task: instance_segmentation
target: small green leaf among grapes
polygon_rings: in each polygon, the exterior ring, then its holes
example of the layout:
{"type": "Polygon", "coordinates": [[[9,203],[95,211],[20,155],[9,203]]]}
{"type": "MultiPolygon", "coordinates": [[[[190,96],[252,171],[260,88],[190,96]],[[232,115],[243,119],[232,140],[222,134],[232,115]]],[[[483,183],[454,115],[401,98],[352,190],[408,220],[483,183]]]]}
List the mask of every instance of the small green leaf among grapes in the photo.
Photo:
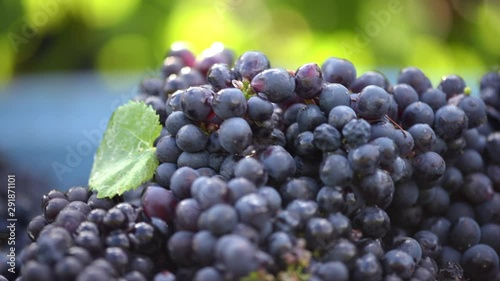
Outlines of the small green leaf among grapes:
{"type": "Polygon", "coordinates": [[[153,109],[142,102],[136,102],[132,101],[127,104],[119,107],[113,114],[110,120],[102,141],[96,153],[89,181],[89,188],[97,192],[99,198],[112,197],[116,195],[120,195],[129,190],[136,188],[141,184],[152,178],[155,170],[159,164],[155,152],[154,141],[160,135],[162,127],[159,122],[159,117],[153,109]]]}

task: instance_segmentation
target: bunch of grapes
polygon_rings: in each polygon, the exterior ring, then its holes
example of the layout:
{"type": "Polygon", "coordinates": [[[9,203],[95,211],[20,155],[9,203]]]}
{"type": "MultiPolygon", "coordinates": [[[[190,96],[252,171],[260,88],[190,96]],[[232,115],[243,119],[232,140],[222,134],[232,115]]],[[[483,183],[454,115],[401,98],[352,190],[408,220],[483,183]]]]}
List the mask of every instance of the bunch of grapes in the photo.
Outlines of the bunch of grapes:
{"type": "Polygon", "coordinates": [[[445,76],[435,88],[422,71],[414,67],[403,68],[393,86],[382,73],[370,71],[358,76],[354,65],[346,59],[329,58],[320,66],[314,63],[304,64],[294,71],[274,67],[262,52],[248,51],[236,59],[232,51],[220,45],[215,45],[197,58],[187,48],[172,49],[167,54],[159,77],[142,80],[138,99],[151,106],[157,113],[163,126],[161,136],[154,142],[159,163],[152,180],[121,196],[101,199],[84,187],[75,187],[66,192],[50,191],[42,200],[43,213],[30,221],[28,233],[33,242],[21,254],[21,274],[17,281],[54,280],[100,280],[209,281],[264,280],[355,281],[500,280],[500,73],[492,72],[481,77],[480,94],[473,94],[459,75],[445,76]]]}

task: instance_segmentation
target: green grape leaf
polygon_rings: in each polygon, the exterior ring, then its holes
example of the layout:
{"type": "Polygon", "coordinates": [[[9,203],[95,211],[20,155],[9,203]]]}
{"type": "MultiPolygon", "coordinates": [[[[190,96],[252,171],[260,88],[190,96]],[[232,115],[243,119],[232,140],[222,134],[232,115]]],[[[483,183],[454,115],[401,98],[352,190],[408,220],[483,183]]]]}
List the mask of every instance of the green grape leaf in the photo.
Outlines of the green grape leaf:
{"type": "Polygon", "coordinates": [[[121,106],[113,113],[95,157],[89,180],[89,189],[97,192],[98,198],[111,197],[122,194],[127,191],[136,188],[143,183],[152,178],[155,170],[159,164],[156,154],[156,148],[152,145],[156,138],[160,135],[162,128],[159,122],[159,117],[153,109],[142,102],[136,102],[132,101],[127,104],[121,106]]]}

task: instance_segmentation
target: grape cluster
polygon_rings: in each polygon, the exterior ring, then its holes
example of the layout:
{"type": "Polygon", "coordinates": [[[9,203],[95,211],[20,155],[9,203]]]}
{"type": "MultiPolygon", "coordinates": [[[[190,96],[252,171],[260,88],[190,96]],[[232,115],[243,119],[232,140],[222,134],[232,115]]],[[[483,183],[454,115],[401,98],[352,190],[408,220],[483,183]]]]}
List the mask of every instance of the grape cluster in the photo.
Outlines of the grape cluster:
{"type": "Polygon", "coordinates": [[[138,99],[150,105],[159,115],[164,130],[155,143],[159,165],[152,180],[130,194],[112,199],[99,199],[79,186],[64,193],[52,191],[41,202],[44,213],[31,221],[28,231],[33,243],[23,251],[21,280],[193,280],[197,281],[248,280],[370,281],[385,280],[500,280],[500,72],[491,72],[482,77],[480,95],[473,95],[460,75],[445,76],[435,88],[421,70],[410,66],[402,70],[393,86],[382,73],[370,71],[358,76],[354,65],[346,59],[329,58],[320,66],[314,63],[304,64],[295,71],[272,67],[264,53],[249,51],[236,58],[231,50],[217,44],[197,58],[187,49],[173,49],[168,52],[159,77],[142,80],[138,99]]]}

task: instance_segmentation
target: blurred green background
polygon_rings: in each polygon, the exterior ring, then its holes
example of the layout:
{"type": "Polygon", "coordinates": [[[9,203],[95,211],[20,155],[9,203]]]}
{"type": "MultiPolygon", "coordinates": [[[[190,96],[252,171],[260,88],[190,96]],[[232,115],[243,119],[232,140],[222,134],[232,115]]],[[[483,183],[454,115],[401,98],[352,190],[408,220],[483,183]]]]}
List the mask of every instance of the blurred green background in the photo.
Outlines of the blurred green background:
{"type": "Polygon", "coordinates": [[[0,4],[0,81],[5,86],[15,76],[28,73],[94,71],[101,73],[120,71],[145,73],[158,68],[168,47],[175,41],[186,41],[198,55],[214,41],[221,41],[239,54],[248,49],[261,50],[269,56],[273,65],[294,69],[306,62],[323,62],[327,57],[336,56],[350,59],[358,69],[358,74],[370,69],[395,68],[411,65],[421,67],[436,85],[442,75],[458,73],[466,77],[478,77],[486,70],[498,67],[500,60],[500,0],[438,0],[338,1],[320,0],[316,1],[296,0],[285,1],[267,0],[122,0],[3,0],[0,4]]]}

